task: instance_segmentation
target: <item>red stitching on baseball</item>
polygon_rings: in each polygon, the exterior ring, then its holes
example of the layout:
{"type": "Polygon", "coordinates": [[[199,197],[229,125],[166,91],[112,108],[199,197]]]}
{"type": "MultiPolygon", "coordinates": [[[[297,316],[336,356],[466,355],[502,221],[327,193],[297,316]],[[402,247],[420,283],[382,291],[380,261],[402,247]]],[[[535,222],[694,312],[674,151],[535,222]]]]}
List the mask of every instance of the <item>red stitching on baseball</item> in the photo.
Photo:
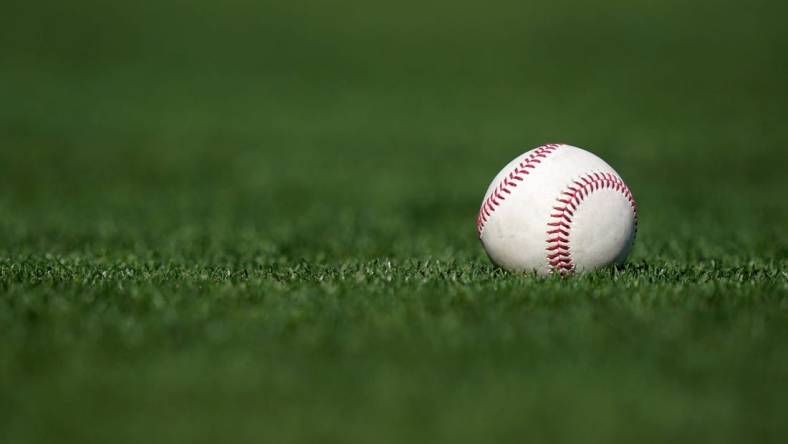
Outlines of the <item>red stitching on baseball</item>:
{"type": "Polygon", "coordinates": [[[498,206],[502,203],[511,192],[511,188],[516,188],[520,182],[524,181],[524,176],[528,175],[532,172],[527,169],[533,169],[541,162],[540,158],[545,158],[561,146],[560,144],[551,143],[538,147],[528,156],[521,161],[512,171],[505,175],[503,179],[493,190],[483,203],[479,211],[476,221],[477,232],[480,238],[485,225],[498,206]]]}
{"type": "Polygon", "coordinates": [[[634,213],[635,231],[637,230],[637,206],[632,194],[622,179],[611,173],[601,173],[593,172],[575,181],[562,192],[556,200],[560,205],[552,207],[557,212],[550,214],[550,220],[547,224],[547,258],[548,264],[553,272],[570,273],[574,271],[575,265],[572,261],[570,248],[569,237],[571,231],[572,217],[582,201],[595,191],[602,189],[613,189],[623,194],[630,204],[634,213]]]}

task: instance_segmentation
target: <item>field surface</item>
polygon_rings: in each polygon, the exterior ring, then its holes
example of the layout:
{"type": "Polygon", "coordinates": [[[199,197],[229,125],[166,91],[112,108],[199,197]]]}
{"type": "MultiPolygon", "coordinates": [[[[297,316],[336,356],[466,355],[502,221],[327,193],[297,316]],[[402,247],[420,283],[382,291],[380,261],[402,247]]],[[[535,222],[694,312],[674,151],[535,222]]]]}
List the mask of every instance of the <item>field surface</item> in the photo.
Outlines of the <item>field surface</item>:
{"type": "Polygon", "coordinates": [[[369,2],[135,1],[10,2],[0,17],[0,443],[341,442],[345,443],[462,442],[786,442],[788,438],[788,147],[788,11],[781,1],[676,1],[534,2],[369,2]],[[638,241],[627,266],[564,279],[508,274],[490,265],[475,235],[474,217],[490,180],[505,163],[527,149],[555,140],[591,149],[615,167],[629,184],[641,209],[638,241]]]}

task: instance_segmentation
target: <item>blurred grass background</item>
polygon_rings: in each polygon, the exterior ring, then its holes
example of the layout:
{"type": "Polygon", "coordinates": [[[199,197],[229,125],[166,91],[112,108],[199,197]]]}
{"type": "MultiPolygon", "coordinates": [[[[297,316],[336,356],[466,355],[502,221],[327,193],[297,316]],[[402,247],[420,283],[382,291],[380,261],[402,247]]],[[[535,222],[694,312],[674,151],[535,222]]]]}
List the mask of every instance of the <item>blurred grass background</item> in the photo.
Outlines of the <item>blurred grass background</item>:
{"type": "Polygon", "coordinates": [[[534,440],[779,442],[787,433],[781,413],[788,384],[788,304],[786,296],[786,177],[788,38],[781,1],[679,1],[527,2],[287,2],[152,0],[122,3],[81,0],[69,2],[5,1],[0,18],[0,434],[3,442],[66,441],[296,441],[357,442],[534,440]],[[631,186],[642,212],[638,243],[628,268],[564,281],[501,274],[488,263],[474,235],[474,217],[489,181],[503,164],[527,149],[556,140],[591,149],[612,164],[631,186]]]}

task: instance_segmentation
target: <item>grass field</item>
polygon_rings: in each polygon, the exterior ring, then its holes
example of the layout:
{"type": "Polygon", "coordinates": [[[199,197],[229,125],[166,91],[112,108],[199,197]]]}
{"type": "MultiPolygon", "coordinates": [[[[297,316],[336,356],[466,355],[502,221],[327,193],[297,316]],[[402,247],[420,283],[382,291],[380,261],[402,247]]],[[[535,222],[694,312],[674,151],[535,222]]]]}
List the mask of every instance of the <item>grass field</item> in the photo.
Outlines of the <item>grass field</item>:
{"type": "Polygon", "coordinates": [[[294,5],[245,1],[12,2],[0,18],[0,442],[359,442],[784,442],[788,437],[788,197],[788,83],[788,9],[780,2],[677,1],[523,2],[311,2],[294,5]],[[475,235],[474,219],[488,182],[505,163],[527,149],[554,140],[596,151],[621,173],[639,202],[640,224],[636,247],[626,267],[563,279],[506,274],[490,265],[475,235]]]}

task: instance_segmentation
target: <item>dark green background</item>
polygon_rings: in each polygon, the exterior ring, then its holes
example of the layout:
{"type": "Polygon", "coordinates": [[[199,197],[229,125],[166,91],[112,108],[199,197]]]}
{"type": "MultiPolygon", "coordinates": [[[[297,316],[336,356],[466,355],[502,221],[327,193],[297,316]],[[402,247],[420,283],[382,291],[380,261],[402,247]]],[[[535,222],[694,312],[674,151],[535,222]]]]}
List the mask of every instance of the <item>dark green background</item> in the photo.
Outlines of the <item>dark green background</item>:
{"type": "Polygon", "coordinates": [[[0,6],[0,441],[5,442],[579,442],[783,442],[788,436],[788,288],[786,269],[788,98],[788,9],[779,1],[730,1],[374,2],[134,1],[12,2],[0,6]],[[475,237],[474,217],[489,181],[506,162],[527,149],[554,140],[591,149],[614,166],[632,188],[640,209],[639,239],[627,267],[567,279],[509,275],[491,266],[475,237]]]}

